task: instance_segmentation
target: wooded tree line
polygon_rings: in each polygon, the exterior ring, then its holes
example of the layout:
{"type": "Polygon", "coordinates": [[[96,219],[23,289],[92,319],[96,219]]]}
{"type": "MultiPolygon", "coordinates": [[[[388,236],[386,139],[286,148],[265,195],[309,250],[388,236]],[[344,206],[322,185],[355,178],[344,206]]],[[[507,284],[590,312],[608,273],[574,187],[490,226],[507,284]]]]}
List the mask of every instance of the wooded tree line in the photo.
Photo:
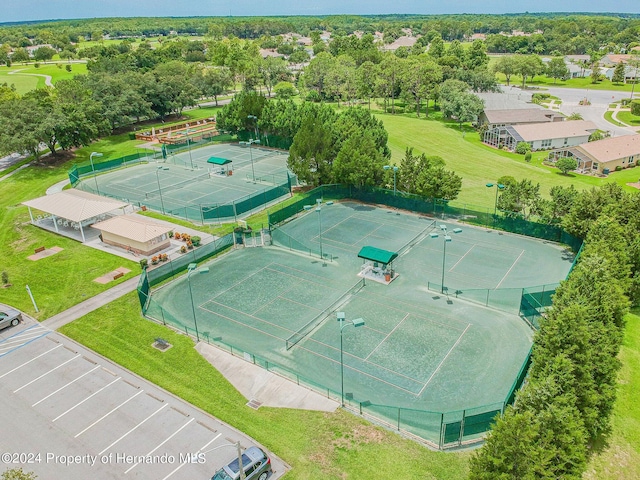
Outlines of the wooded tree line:
{"type": "MultiPolygon", "coordinates": [[[[274,136],[290,140],[288,167],[301,181],[312,186],[335,183],[351,184],[357,187],[372,186],[392,187],[394,171],[382,168],[390,161],[390,151],[387,145],[388,135],[382,124],[368,110],[358,107],[350,108],[338,114],[332,106],[306,102],[298,104],[290,100],[268,99],[253,92],[245,92],[236,96],[229,105],[225,106],[217,118],[219,127],[232,132],[252,131],[255,125],[262,140],[274,136]],[[258,118],[256,127],[253,116],[258,118]]],[[[444,160],[439,157],[413,154],[412,149],[408,148],[396,174],[396,185],[398,190],[429,197],[455,199],[461,188],[461,178],[445,168],[444,160]]]]}
{"type": "Polygon", "coordinates": [[[630,301],[638,303],[639,242],[636,235],[640,222],[640,214],[635,206],[640,204],[640,194],[627,194],[617,185],[609,184],[602,187],[576,193],[561,224],[571,233],[586,238],[579,261],[566,281],[562,282],[553,299],[553,305],[535,336],[531,367],[526,385],[518,394],[513,407],[508,407],[503,417],[499,418],[485,444],[472,458],[470,478],[474,480],[515,479],[581,479],[590,453],[595,442],[608,431],[616,394],[617,374],[621,365],[617,357],[623,338],[624,320],[630,301]]]}
{"type": "Polygon", "coordinates": [[[475,33],[488,34],[487,43],[490,52],[508,53],[583,54],[602,45],[624,45],[639,41],[640,20],[637,14],[547,14],[488,15],[377,15],[365,16],[343,15],[320,17],[202,17],[180,18],[125,18],[68,20],[7,25],[0,28],[0,42],[16,47],[40,44],[51,44],[60,49],[85,38],[99,38],[105,34],[113,38],[129,36],[167,36],[172,33],[216,37],[232,36],[249,39],[294,32],[307,36],[314,31],[329,31],[335,36],[346,36],[358,31],[367,33],[382,32],[387,43],[403,34],[402,29],[409,28],[416,34],[427,35],[429,31],[439,32],[446,41],[463,40],[475,33]],[[530,36],[505,36],[514,30],[534,34],[530,36]],[[539,29],[544,34],[536,34],[539,29]]]}

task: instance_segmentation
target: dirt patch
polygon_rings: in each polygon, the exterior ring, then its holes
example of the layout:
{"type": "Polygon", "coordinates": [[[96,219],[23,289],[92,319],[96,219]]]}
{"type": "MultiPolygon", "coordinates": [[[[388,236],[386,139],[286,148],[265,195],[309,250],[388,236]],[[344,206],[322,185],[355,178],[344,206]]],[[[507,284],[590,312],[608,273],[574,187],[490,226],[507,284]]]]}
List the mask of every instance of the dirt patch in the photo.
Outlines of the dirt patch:
{"type": "Polygon", "coordinates": [[[626,183],[626,185],[637,189],[640,189],[640,182],[635,182],[637,183],[626,183]]]}
{"type": "Polygon", "coordinates": [[[50,154],[48,155],[41,156],[38,160],[31,163],[31,167],[50,168],[57,167],[62,165],[68,162],[76,157],[75,152],[71,151],[58,151],[55,156],[50,154]]]}

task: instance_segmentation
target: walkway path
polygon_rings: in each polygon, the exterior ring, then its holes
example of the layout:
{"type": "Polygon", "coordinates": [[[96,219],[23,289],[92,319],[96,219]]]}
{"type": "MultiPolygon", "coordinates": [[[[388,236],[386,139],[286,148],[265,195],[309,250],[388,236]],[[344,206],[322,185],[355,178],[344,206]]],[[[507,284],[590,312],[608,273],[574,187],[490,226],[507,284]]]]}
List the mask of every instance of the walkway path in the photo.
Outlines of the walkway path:
{"type": "Polygon", "coordinates": [[[8,72],[9,75],[14,74],[24,75],[35,76],[44,77],[45,79],[45,85],[50,87],[54,87],[54,86],[52,82],[52,77],[49,75],[42,74],[26,73],[18,73],[27,69],[26,68],[15,70],[8,72]]]}

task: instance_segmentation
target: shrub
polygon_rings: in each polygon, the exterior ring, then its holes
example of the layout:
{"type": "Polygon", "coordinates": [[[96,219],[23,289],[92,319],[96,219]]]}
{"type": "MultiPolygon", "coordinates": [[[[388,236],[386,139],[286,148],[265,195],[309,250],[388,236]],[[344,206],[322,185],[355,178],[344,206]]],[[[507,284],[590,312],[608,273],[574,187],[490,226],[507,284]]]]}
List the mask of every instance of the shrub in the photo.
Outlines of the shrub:
{"type": "Polygon", "coordinates": [[[7,272],[5,271],[4,270],[1,274],[2,283],[5,285],[9,283],[9,276],[7,272]]]}
{"type": "Polygon", "coordinates": [[[187,247],[184,245],[182,245],[180,249],[180,252],[184,254],[185,253],[187,252],[187,247]]]}
{"type": "Polygon", "coordinates": [[[321,101],[321,97],[319,93],[315,90],[312,90],[308,92],[308,93],[305,100],[311,102],[316,102],[316,103],[321,101]]]}
{"type": "Polygon", "coordinates": [[[640,101],[636,100],[633,100],[630,105],[631,105],[631,114],[636,116],[640,116],[640,101]]]}
{"type": "Polygon", "coordinates": [[[274,90],[276,97],[284,99],[290,98],[296,95],[296,90],[293,84],[289,82],[282,81],[275,85],[274,90]]]}
{"type": "Polygon", "coordinates": [[[516,147],[515,152],[519,154],[525,155],[526,153],[531,151],[531,147],[529,143],[527,142],[522,142],[518,142],[518,143],[516,147]]]}
{"type": "Polygon", "coordinates": [[[530,151],[526,152],[526,153],[524,158],[526,162],[530,162],[532,158],[532,153],[530,151]]]}
{"type": "Polygon", "coordinates": [[[144,270],[145,269],[148,267],[148,260],[145,258],[139,260],[140,267],[144,270]]]}
{"type": "Polygon", "coordinates": [[[173,238],[174,236],[174,232],[172,231],[171,230],[168,234],[169,238],[173,238]]]}
{"type": "Polygon", "coordinates": [[[619,165],[615,167],[615,171],[617,172],[622,170],[622,166],[619,165]]]}
{"type": "Polygon", "coordinates": [[[199,246],[201,241],[201,237],[197,236],[193,236],[192,238],[191,236],[191,241],[194,246],[199,246]]]}

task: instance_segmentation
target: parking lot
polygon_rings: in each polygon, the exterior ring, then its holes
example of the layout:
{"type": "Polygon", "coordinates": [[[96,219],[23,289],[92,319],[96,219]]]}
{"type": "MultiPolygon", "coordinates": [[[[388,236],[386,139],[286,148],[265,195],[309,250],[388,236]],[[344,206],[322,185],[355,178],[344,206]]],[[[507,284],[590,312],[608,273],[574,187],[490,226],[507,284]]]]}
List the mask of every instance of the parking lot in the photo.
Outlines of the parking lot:
{"type": "MultiPolygon", "coordinates": [[[[0,438],[0,471],[19,467],[37,474],[38,478],[93,479],[207,479],[236,455],[235,442],[240,442],[243,449],[256,444],[253,440],[223,423],[66,338],[32,321],[27,322],[0,332],[0,396],[3,406],[0,410],[0,422],[3,434],[0,438]]],[[[278,459],[269,454],[275,474],[271,478],[276,479],[285,473],[286,466],[278,459]]]]}

